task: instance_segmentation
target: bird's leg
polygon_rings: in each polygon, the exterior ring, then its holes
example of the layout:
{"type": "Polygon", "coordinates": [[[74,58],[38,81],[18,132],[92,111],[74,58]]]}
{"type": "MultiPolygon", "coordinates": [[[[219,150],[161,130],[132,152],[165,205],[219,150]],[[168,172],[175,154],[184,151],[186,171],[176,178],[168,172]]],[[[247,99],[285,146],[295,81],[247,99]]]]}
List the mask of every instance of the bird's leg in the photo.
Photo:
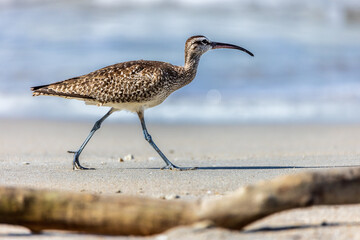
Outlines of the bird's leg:
{"type": "Polygon", "coordinates": [[[102,118],[97,121],[96,122],[93,127],[89,134],[83,143],[80,147],[78,151],[67,151],[70,153],[74,153],[73,168],[73,170],[77,169],[82,170],[94,170],[94,168],[87,168],[80,165],[79,158],[80,155],[83,150],[93,135],[101,126],[102,122],[108,117],[115,111],[112,107],[102,118]]]}
{"type": "Polygon", "coordinates": [[[148,133],[145,122],[144,117],[144,112],[142,111],[138,111],[140,112],[137,112],[139,119],[140,119],[144,135],[146,141],[150,142],[149,143],[156,151],[165,162],[166,164],[166,166],[160,169],[181,170],[192,170],[196,169],[195,167],[191,168],[185,168],[179,167],[170,162],[167,158],[156,145],[152,139],[151,135],[148,133]]]}

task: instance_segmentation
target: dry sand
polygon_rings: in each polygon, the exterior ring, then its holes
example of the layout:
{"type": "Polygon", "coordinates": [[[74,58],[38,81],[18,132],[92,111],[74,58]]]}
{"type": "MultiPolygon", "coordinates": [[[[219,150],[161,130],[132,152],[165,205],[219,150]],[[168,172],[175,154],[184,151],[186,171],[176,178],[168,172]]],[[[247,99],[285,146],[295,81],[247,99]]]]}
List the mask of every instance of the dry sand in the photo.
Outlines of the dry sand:
{"type": "MultiPolygon", "coordinates": [[[[72,171],[72,155],[65,151],[78,148],[92,127],[92,123],[39,121],[33,120],[0,120],[0,185],[25,186],[36,188],[56,189],[114,195],[125,194],[142,195],[160,198],[176,198],[190,200],[201,198],[219,197],[244,185],[286,174],[290,174],[302,171],[327,169],[337,167],[360,165],[360,125],[158,125],[148,124],[149,131],[158,145],[175,165],[190,167],[200,167],[194,171],[176,171],[160,170],[164,163],[144,139],[139,124],[104,123],[82,154],[80,161],[85,166],[96,167],[95,171],[72,171]],[[135,159],[122,161],[118,160],[131,153],[135,159]]],[[[243,231],[231,231],[215,228],[207,229],[197,226],[180,227],[159,235],[150,237],[156,239],[321,239],[360,239],[360,205],[345,206],[317,207],[288,211],[273,215],[253,224],[243,231]]],[[[0,239],[35,239],[32,235],[24,228],[0,225],[0,239]]],[[[50,231],[36,237],[36,239],[96,239],[115,238],[102,236],[73,234],[50,231]]],[[[114,237],[118,239],[132,239],[129,237],[114,237]]]]}

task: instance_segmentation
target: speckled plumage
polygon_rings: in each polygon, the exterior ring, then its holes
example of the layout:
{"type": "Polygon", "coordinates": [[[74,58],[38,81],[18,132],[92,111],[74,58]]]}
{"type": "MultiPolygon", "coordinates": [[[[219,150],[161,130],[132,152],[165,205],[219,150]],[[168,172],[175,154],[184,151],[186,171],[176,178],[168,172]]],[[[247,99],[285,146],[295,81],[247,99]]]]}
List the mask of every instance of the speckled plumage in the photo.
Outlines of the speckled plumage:
{"type": "Polygon", "coordinates": [[[162,102],[174,91],[189,83],[194,79],[200,55],[196,54],[189,54],[191,43],[195,37],[203,37],[201,36],[195,36],[188,39],[186,43],[185,54],[186,58],[184,67],[174,65],[164,62],[139,60],[120,63],[108,66],[85,75],[50,84],[32,88],[33,96],[46,95],[57,96],[67,98],[82,100],[89,104],[96,104],[102,106],[110,106],[120,110],[123,109],[136,112],[141,108],[146,108],[156,106],[162,102]]]}
{"type": "Polygon", "coordinates": [[[120,103],[145,102],[150,102],[156,100],[162,101],[171,93],[176,90],[184,84],[184,79],[189,80],[191,74],[187,75],[181,67],[162,62],[148,61],[140,60],[121,63],[109,66],[82,76],[51,84],[42,87],[38,89],[34,89],[34,95],[52,95],[69,98],[81,99],[90,104],[94,103],[102,105],[115,105],[120,103]]]}
{"type": "Polygon", "coordinates": [[[135,112],[141,111],[146,108],[156,106],[162,102],[173,92],[191,82],[195,77],[198,65],[201,55],[211,49],[222,48],[228,48],[242,50],[253,56],[253,54],[247,50],[236,45],[212,42],[204,36],[198,35],[189,38],[185,44],[185,66],[177,66],[164,62],[139,60],[120,63],[108,66],[85,75],[54,83],[30,88],[33,92],[33,96],[46,95],[82,100],[89,104],[95,104],[101,106],[109,106],[116,110],[120,110],[124,109],[135,112]]]}

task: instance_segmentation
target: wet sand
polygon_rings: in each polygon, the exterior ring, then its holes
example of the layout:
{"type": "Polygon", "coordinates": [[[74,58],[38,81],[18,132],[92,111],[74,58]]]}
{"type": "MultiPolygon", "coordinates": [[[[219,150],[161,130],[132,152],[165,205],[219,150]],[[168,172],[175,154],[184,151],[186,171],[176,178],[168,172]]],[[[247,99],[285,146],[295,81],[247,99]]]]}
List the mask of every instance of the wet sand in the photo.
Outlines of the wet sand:
{"type": "MultiPolygon", "coordinates": [[[[149,131],[156,143],[174,164],[186,167],[199,167],[193,171],[178,171],[160,170],[164,163],[143,137],[140,124],[107,123],[98,131],[85,149],[80,160],[84,166],[95,167],[95,171],[72,171],[72,156],[66,150],[76,150],[81,144],[92,127],[92,123],[30,120],[0,120],[0,185],[25,186],[34,188],[57,189],[79,192],[86,192],[113,195],[125,194],[149,196],[157,198],[192,200],[200,198],[219,197],[244,185],[286,174],[312,170],[325,170],[330,168],[360,165],[360,125],[306,125],[198,125],[148,124],[149,131]],[[135,159],[123,158],[131,153],[135,159]]],[[[356,239],[360,234],[360,211],[360,205],[344,206],[318,207],[288,211],[271,216],[251,225],[244,231],[231,231],[219,229],[200,229],[196,227],[179,227],[152,238],[157,239],[316,239],[320,238],[333,239],[356,239]]],[[[0,225],[0,238],[30,239],[34,237],[25,229],[0,225]]],[[[100,239],[112,237],[72,234],[51,231],[36,237],[46,239],[100,239]]],[[[117,237],[117,239],[131,239],[127,237],[117,237]]]]}

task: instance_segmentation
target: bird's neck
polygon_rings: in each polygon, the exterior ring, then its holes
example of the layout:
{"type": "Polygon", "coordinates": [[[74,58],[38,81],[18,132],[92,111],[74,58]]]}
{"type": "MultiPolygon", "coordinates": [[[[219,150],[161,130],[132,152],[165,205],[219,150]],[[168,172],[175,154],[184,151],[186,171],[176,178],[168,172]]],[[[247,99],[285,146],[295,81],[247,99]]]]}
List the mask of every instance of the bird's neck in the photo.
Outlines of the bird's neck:
{"type": "Polygon", "coordinates": [[[185,54],[185,62],[184,69],[187,71],[191,71],[196,73],[197,68],[199,63],[200,57],[201,55],[190,52],[191,53],[187,52],[185,54]]]}
{"type": "Polygon", "coordinates": [[[183,68],[184,72],[183,85],[187,85],[188,84],[195,78],[200,58],[201,55],[196,54],[192,53],[185,53],[185,63],[183,68]]]}

